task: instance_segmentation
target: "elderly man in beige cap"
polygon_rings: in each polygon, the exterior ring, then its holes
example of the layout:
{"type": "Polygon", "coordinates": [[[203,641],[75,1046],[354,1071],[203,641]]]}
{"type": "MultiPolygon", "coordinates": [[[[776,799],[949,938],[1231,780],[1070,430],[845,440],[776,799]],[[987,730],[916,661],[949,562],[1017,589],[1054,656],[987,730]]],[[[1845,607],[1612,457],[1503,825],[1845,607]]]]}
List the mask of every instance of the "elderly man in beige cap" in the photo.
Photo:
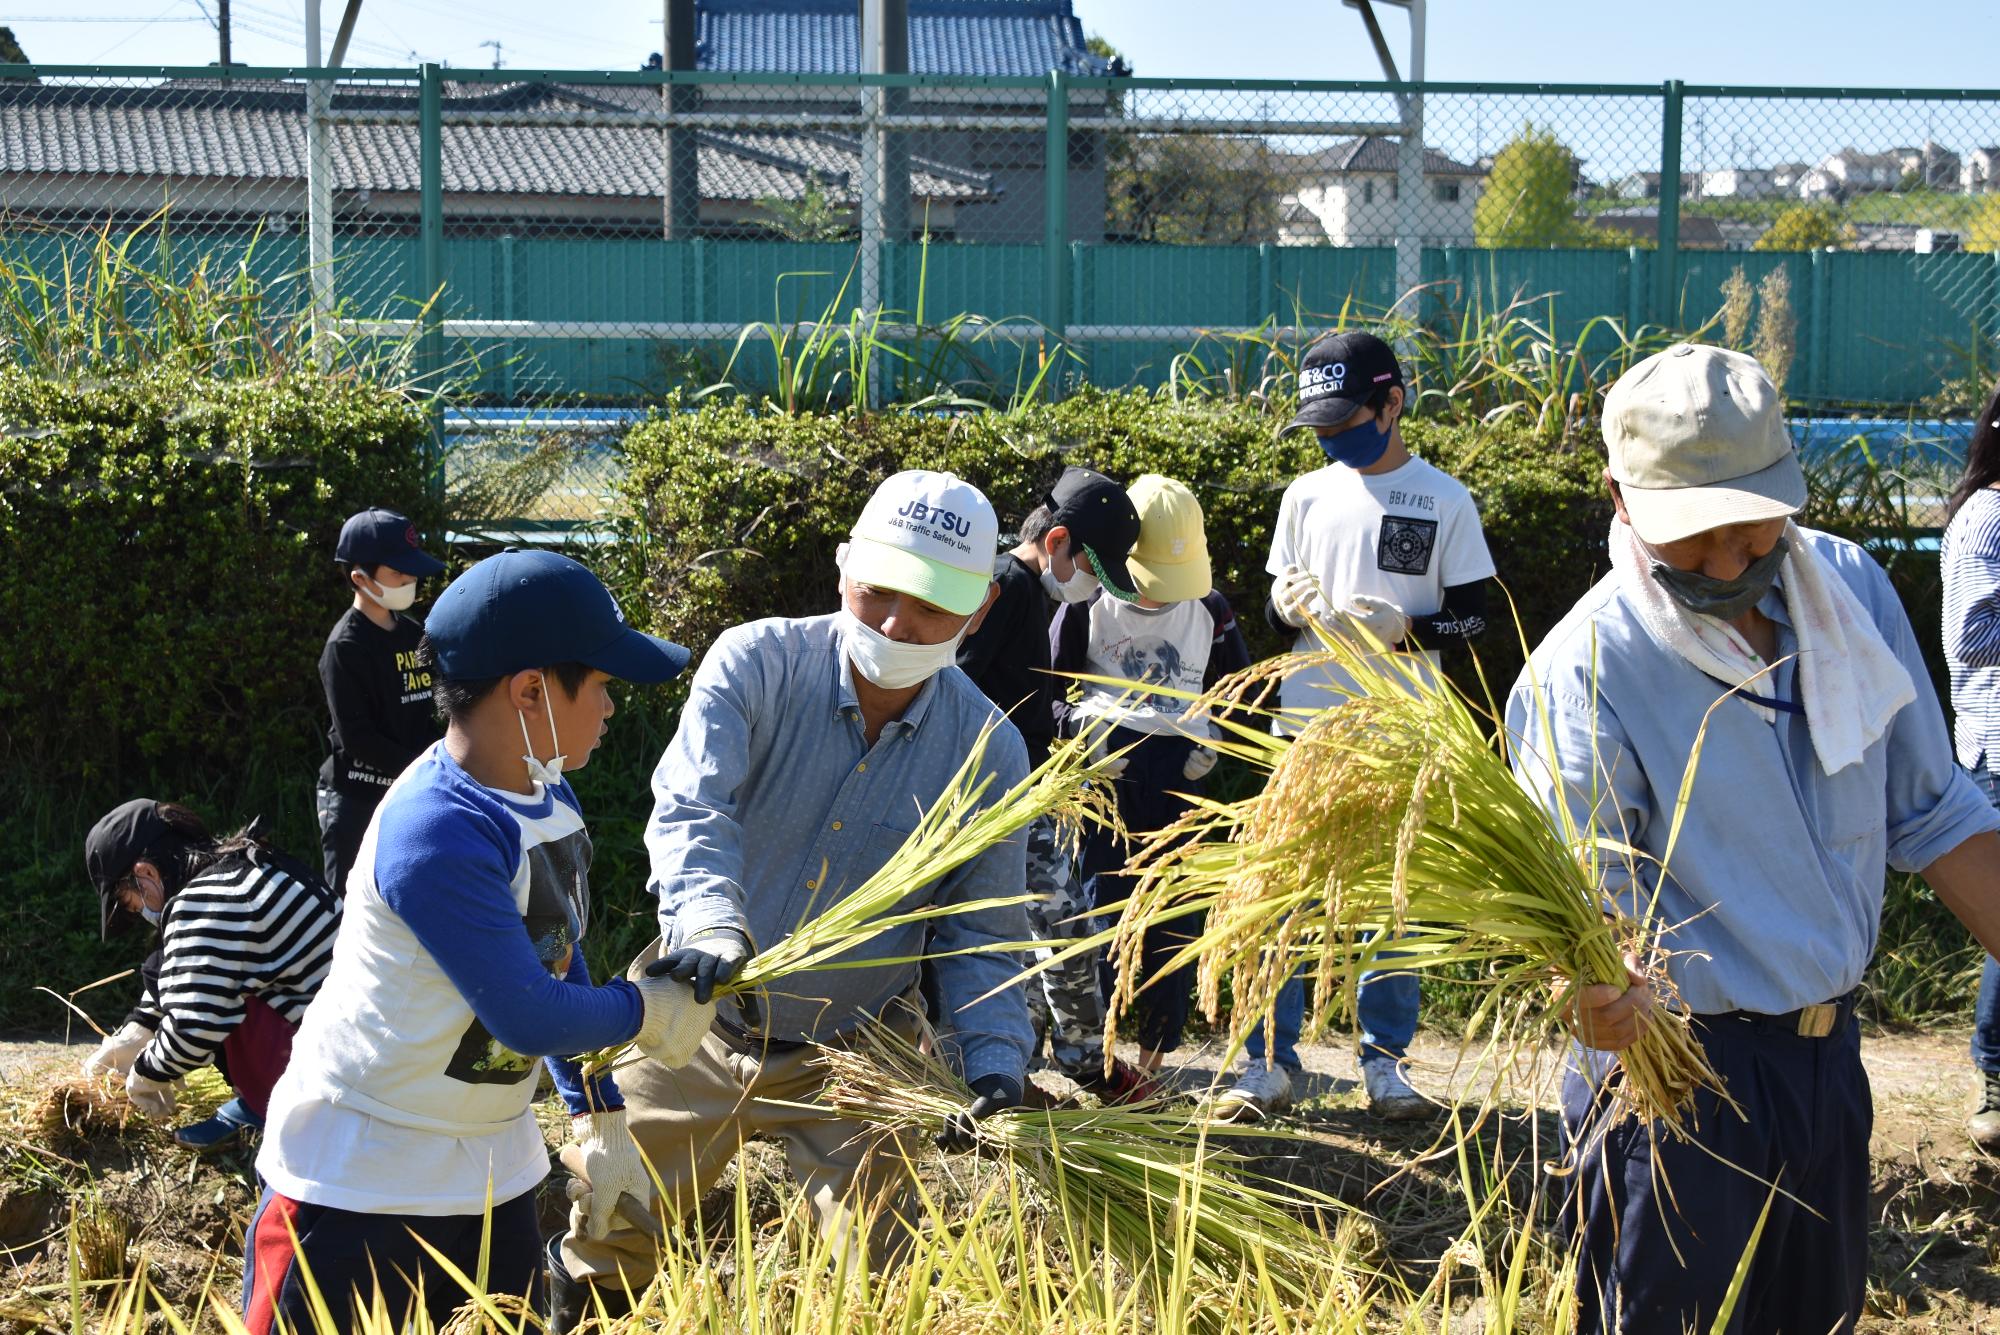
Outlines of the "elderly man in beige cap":
{"type": "Polygon", "coordinates": [[[1601,884],[1607,901],[1663,924],[1670,997],[1648,985],[1582,988],[1570,1013],[1581,1047],[1566,1083],[1563,1108],[1574,1156],[1565,1220],[1579,1240],[1580,1330],[1644,1332],[1710,1328],[1767,1201],[1771,1210],[1728,1330],[1849,1331],[1863,1306],[1872,1109],[1853,1006],[1876,940],[1886,867],[1920,872],[1990,951],[2000,943],[2000,818],[1954,763],[1950,739],[1909,623],[1883,570],[1856,545],[1794,524],[1807,492],[1774,385],[1751,357],[1683,343],[1635,365],[1606,395],[1611,570],[1542,642],[1510,695],[1506,717],[1523,783],[1584,830],[1638,849],[1630,865],[1608,858],[1601,884]],[[1708,1089],[1699,1093],[1688,1140],[1605,1113],[1620,1072],[1615,1053],[1635,1041],[1654,1003],[1683,1007],[1736,1108],[1708,1089]],[[1697,736],[1703,740],[1690,800],[1665,867],[1676,802],[1697,736]]]}

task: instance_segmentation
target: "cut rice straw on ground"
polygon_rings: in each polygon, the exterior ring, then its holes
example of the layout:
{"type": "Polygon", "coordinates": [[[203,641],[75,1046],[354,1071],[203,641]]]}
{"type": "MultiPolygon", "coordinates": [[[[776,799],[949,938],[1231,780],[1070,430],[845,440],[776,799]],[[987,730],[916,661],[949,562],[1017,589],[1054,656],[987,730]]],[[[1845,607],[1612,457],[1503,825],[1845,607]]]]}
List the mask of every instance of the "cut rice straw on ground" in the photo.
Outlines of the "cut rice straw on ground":
{"type": "MultiPolygon", "coordinates": [[[[1539,1045],[1562,1019],[1555,984],[1628,984],[1627,957],[1639,961],[1658,997],[1672,998],[1655,922],[1613,910],[1598,890],[1605,858],[1640,858],[1632,848],[1574,830],[1566,811],[1552,816],[1521,786],[1478,714],[1418,656],[1389,652],[1316,626],[1322,650],[1268,660],[1217,684],[1195,707],[1261,701],[1283,675],[1333,666],[1352,680],[1353,696],[1335,708],[1286,712],[1290,741],[1230,722],[1220,748],[1271,772],[1263,791],[1234,803],[1200,800],[1182,821],[1144,842],[1131,860],[1138,885],[1113,930],[1117,980],[1112,1025],[1148,981],[1137,976],[1138,936],[1151,924],[1205,914],[1201,928],[1170,965],[1197,963],[1200,1006],[1216,1022],[1224,977],[1235,1002],[1228,1031],[1238,1043],[1254,1023],[1268,1023],[1279,987],[1300,967],[1313,978],[1315,1013],[1324,1016],[1342,993],[1350,1009],[1362,970],[1475,965],[1488,988],[1470,1029],[1505,1016],[1517,1042],[1539,1045]]],[[[1653,1120],[1680,1136],[1697,1087],[1721,1088],[1683,1014],[1659,1004],[1638,1043],[1620,1055],[1619,1110],[1653,1120]]]]}
{"type": "MultiPolygon", "coordinates": [[[[916,963],[918,959],[843,961],[840,957],[889,930],[1002,904],[1024,902],[1031,897],[943,904],[913,901],[923,889],[1005,841],[1020,837],[1028,825],[1044,817],[1054,820],[1068,842],[1086,821],[1116,826],[1117,816],[1106,785],[1091,782],[1103,760],[1090,754],[1105,729],[1095,728],[1053,747],[1046,761],[997,798],[987,799],[995,778],[984,762],[994,727],[983,730],[954,776],[888,862],[855,889],[807,916],[789,935],[757,952],[729,981],[714,990],[717,998],[751,994],[796,974],[845,967],[880,967],[916,963]]],[[[631,1050],[625,1045],[581,1058],[587,1073],[607,1069],[631,1050]]]]}
{"type": "MultiPolygon", "coordinates": [[[[1312,1307],[1336,1284],[1360,1288],[1359,1275],[1342,1260],[1353,1248],[1336,1246],[1332,1236],[1354,1213],[1338,1199],[1256,1173],[1243,1154],[1222,1145],[1254,1135],[1265,1153],[1273,1140],[1298,1139],[1283,1132],[1211,1126],[1182,1107],[1154,1103],[1100,1108],[1005,1109],[977,1124],[982,1147],[1011,1166],[1060,1222],[1068,1251],[1079,1265],[1100,1254],[1112,1255],[1135,1279],[1161,1279],[1169,1268],[1202,1286],[1227,1291],[1248,1276],[1270,1284],[1286,1305],[1312,1307]]],[[[908,1139],[929,1138],[974,1098],[971,1092],[937,1057],[884,1025],[872,1025],[818,1059],[829,1077],[817,1102],[842,1116],[893,1130],[908,1139]]]]}

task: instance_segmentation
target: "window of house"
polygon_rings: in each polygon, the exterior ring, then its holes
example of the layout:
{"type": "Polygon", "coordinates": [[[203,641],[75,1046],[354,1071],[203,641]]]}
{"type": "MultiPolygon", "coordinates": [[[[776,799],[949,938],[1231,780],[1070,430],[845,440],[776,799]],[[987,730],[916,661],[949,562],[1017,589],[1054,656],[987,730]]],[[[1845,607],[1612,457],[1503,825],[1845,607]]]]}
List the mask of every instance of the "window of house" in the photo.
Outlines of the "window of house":
{"type": "Polygon", "coordinates": [[[1392,178],[1389,183],[1390,189],[1390,198],[1393,200],[1399,199],[1399,180],[1392,178]]]}
{"type": "Polygon", "coordinates": [[[1364,203],[1371,204],[1374,202],[1374,197],[1375,185],[1372,179],[1364,182],[1363,197],[1364,203]]]}
{"type": "Polygon", "coordinates": [[[1435,198],[1438,202],[1455,203],[1460,200],[1460,184],[1455,181],[1439,181],[1434,183],[1433,189],[1435,198]]]}

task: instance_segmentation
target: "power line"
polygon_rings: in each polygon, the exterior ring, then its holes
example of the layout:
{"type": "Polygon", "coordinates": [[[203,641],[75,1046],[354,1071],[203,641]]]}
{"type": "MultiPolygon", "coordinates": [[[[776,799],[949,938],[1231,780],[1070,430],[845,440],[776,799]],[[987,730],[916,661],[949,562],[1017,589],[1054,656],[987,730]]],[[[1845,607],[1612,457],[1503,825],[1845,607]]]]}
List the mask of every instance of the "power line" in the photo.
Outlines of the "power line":
{"type": "Polygon", "coordinates": [[[6,22],[10,24],[43,23],[67,23],[72,24],[97,23],[134,24],[208,22],[203,16],[162,16],[149,18],[142,15],[113,17],[103,16],[15,16],[7,18],[6,22]]]}

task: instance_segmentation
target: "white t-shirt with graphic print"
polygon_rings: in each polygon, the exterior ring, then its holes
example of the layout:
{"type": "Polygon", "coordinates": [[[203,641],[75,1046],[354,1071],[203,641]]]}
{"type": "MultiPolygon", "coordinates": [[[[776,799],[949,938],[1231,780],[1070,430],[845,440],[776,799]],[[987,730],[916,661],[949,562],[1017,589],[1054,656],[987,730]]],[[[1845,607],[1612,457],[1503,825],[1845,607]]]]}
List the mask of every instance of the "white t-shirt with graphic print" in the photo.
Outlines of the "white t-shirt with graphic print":
{"type": "MultiPolygon", "coordinates": [[[[1296,478],[1284,492],[1267,567],[1274,580],[1288,567],[1302,568],[1314,576],[1333,608],[1341,608],[1356,595],[1373,595],[1394,604],[1410,617],[1433,615],[1442,608],[1444,587],[1473,583],[1495,575],[1475,502],[1464,485],[1434,466],[1414,456],[1398,468],[1382,474],[1365,474],[1343,464],[1332,464],[1296,478]]],[[[1293,674],[1284,684],[1281,704],[1286,710],[1318,708],[1342,702],[1348,679],[1331,667],[1293,674]]],[[[1317,645],[1303,632],[1293,648],[1309,650],[1317,645]]],[[[1435,666],[1435,651],[1426,655],[1435,666]]]]}
{"type": "Polygon", "coordinates": [[[1093,676],[1113,678],[1130,685],[1113,687],[1086,681],[1074,714],[1080,717],[1111,717],[1120,726],[1150,734],[1215,735],[1210,722],[1185,719],[1188,700],[1146,691],[1149,685],[1200,694],[1217,633],[1215,617],[1200,598],[1172,603],[1156,610],[1100,595],[1089,607],[1089,634],[1084,673],[1093,676]]]}

